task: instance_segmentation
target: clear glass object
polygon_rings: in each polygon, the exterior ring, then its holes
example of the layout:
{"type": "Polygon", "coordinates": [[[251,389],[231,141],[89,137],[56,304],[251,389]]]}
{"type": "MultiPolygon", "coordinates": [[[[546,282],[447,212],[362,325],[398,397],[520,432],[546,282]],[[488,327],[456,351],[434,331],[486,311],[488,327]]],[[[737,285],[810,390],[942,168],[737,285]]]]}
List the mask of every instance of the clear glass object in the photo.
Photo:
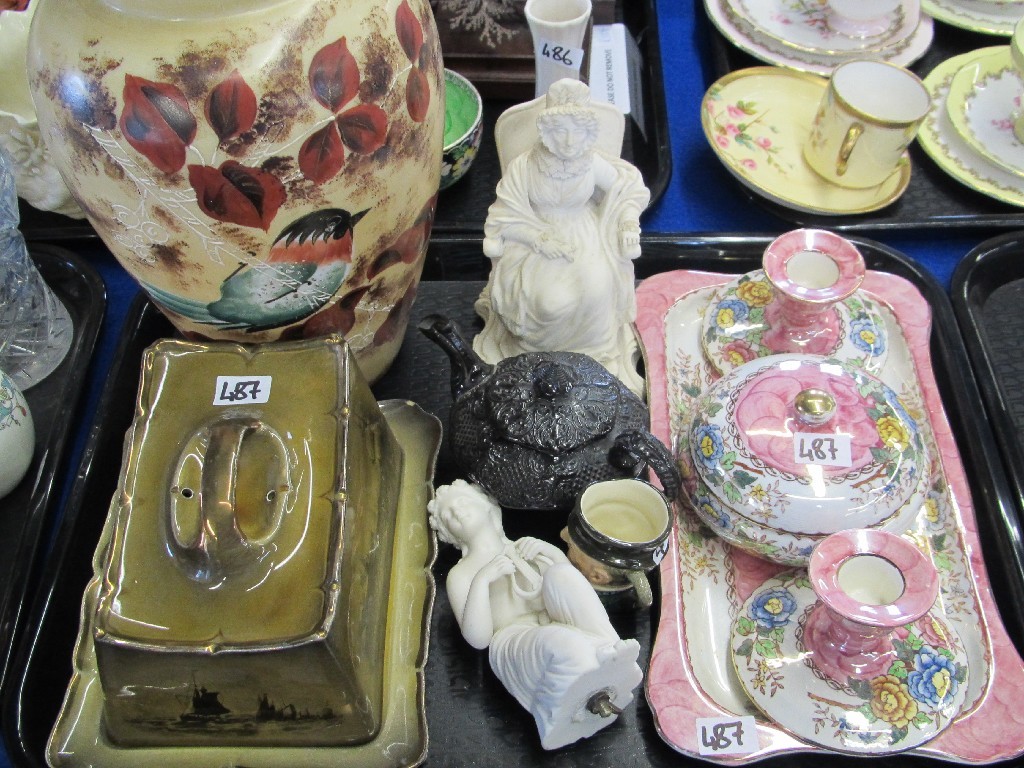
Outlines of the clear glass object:
{"type": "Polygon", "coordinates": [[[48,376],[63,360],[73,340],[73,324],[68,311],[46,283],[30,257],[23,237],[18,228],[19,214],[12,159],[0,146],[0,366],[23,391],[48,376]]]}

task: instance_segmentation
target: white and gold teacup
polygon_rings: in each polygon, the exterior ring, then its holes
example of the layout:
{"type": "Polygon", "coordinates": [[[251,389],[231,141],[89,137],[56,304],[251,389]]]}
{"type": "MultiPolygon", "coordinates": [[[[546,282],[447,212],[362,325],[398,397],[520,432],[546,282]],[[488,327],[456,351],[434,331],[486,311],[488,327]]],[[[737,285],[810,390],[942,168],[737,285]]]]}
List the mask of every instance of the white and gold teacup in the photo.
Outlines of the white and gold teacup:
{"type": "MultiPolygon", "coordinates": [[[[832,29],[842,34],[853,37],[866,37],[879,34],[885,31],[891,22],[891,15],[898,11],[903,4],[902,0],[828,0],[827,5],[829,10],[828,23],[832,29]]],[[[919,4],[907,2],[905,12],[919,12],[919,4]]]]}
{"type": "Polygon", "coordinates": [[[804,147],[804,157],[809,166],[827,181],[849,188],[869,188],[884,182],[906,161],[904,154],[930,107],[930,95],[920,79],[908,70],[893,64],[876,60],[860,59],[846,62],[835,68],[814,119],[808,140],[804,147]]]}

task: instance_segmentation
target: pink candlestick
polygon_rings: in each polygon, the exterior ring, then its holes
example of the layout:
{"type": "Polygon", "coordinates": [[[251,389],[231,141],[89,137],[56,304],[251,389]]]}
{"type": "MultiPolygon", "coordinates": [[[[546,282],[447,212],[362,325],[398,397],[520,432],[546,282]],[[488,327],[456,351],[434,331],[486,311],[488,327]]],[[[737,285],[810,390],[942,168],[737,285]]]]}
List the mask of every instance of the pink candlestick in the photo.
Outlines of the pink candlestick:
{"type": "Polygon", "coordinates": [[[824,354],[835,348],[839,339],[841,322],[834,305],[852,295],[864,280],[865,266],[861,253],[846,239],[828,231],[809,229],[799,229],[785,233],[772,242],[765,251],[763,262],[764,272],[775,289],[777,299],[765,308],[765,320],[774,330],[764,341],[776,352],[824,354]]]}
{"type": "Polygon", "coordinates": [[[812,653],[815,665],[830,678],[843,683],[849,678],[869,679],[886,673],[895,658],[893,643],[898,629],[919,619],[931,609],[938,594],[938,575],[932,562],[910,542],[894,534],[875,530],[850,530],[831,535],[816,546],[809,563],[809,576],[812,588],[820,601],[808,617],[803,638],[806,649],[812,653]]]}

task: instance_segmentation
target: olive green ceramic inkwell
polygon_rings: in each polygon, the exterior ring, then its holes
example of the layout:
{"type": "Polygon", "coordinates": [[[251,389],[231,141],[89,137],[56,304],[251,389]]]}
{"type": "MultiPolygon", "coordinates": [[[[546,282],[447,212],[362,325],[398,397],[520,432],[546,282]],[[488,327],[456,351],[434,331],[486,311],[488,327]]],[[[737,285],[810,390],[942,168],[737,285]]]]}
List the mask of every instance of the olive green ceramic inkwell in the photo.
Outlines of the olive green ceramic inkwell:
{"type": "MultiPolygon", "coordinates": [[[[346,747],[375,741],[406,690],[390,691],[396,680],[409,684],[393,665],[411,661],[393,638],[407,633],[388,606],[392,589],[401,588],[408,616],[419,615],[416,599],[430,579],[409,577],[407,562],[430,563],[421,550],[411,561],[395,533],[405,509],[424,510],[440,428],[416,421],[414,440],[395,420],[396,403],[378,405],[340,335],[325,340],[246,346],[229,343],[158,342],[145,353],[135,419],[128,433],[120,481],[94,563],[96,575],[86,592],[75,677],[50,748],[61,752],[62,720],[72,720],[79,701],[95,695],[76,683],[96,665],[102,689],[102,739],[111,751],[109,765],[120,764],[118,754],[140,748],[139,757],[171,748],[267,747],[287,765],[289,747],[346,747]],[[406,470],[420,464],[414,478],[406,470]]],[[[424,625],[414,619],[417,639],[424,625]]],[[[397,410],[419,409],[399,402],[397,410]]],[[[404,719],[417,720],[415,707],[404,719]]]]}

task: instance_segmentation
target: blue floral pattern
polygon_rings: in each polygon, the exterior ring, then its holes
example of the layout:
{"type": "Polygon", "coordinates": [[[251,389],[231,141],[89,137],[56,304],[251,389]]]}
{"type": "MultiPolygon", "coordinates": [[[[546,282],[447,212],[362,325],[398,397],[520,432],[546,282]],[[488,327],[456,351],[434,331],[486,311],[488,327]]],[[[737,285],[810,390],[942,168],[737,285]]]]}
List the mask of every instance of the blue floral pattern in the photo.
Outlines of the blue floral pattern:
{"type": "Polygon", "coordinates": [[[695,437],[696,454],[707,469],[714,470],[724,454],[724,443],[719,426],[706,424],[701,426],[696,430],[695,437]]]}
{"type": "Polygon", "coordinates": [[[882,355],[886,349],[885,338],[884,334],[874,321],[868,317],[862,317],[852,321],[850,327],[851,340],[857,348],[876,357],[882,355]]]}
{"type": "Polygon", "coordinates": [[[770,629],[784,626],[788,623],[797,606],[796,601],[788,589],[781,588],[773,588],[764,591],[753,600],[749,609],[750,616],[758,625],[770,629]]]}
{"type": "Polygon", "coordinates": [[[735,325],[743,322],[748,318],[750,310],[746,302],[738,299],[727,299],[720,302],[715,309],[715,322],[720,328],[727,329],[731,328],[735,325]]]}
{"type": "Polygon", "coordinates": [[[914,670],[910,671],[907,677],[907,686],[914,698],[933,707],[943,706],[954,699],[958,690],[957,667],[953,660],[928,645],[924,645],[916,655],[914,661],[914,670]]]}

